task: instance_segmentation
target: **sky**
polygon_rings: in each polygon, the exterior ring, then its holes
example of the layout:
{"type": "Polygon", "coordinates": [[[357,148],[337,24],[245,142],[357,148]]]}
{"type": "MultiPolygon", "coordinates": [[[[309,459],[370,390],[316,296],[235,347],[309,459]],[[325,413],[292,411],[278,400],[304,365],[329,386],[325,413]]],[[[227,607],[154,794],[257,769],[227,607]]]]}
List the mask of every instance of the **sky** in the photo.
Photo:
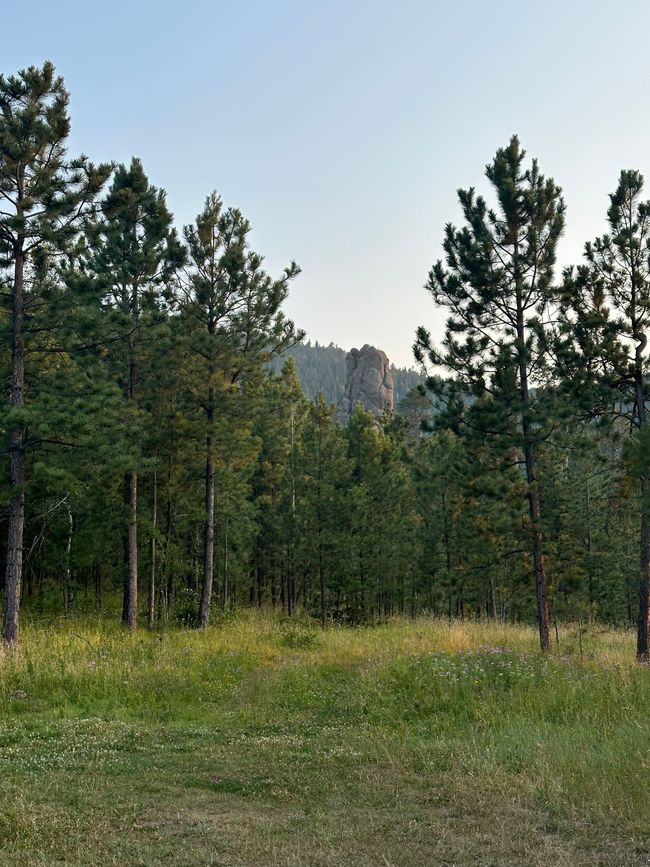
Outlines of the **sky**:
{"type": "Polygon", "coordinates": [[[635,168],[650,177],[650,4],[645,0],[545,0],[541,2],[421,0],[116,0],[33,0],[4,5],[0,71],[8,73],[52,59],[71,93],[71,154],[124,163],[139,155],[152,184],[164,188],[178,227],[193,221],[207,194],[216,189],[227,205],[238,206],[253,224],[252,245],[275,276],[294,258],[303,270],[292,286],[286,310],[312,341],[333,342],[346,349],[370,343],[384,350],[396,365],[411,365],[415,327],[425,325],[440,337],[445,318],[423,288],[431,264],[440,257],[444,224],[461,221],[455,190],[472,186],[489,195],[483,168],[513,133],[563,189],[567,206],[567,227],[559,249],[559,264],[579,261],[584,243],[604,231],[608,199],[622,168],[635,168]]]}

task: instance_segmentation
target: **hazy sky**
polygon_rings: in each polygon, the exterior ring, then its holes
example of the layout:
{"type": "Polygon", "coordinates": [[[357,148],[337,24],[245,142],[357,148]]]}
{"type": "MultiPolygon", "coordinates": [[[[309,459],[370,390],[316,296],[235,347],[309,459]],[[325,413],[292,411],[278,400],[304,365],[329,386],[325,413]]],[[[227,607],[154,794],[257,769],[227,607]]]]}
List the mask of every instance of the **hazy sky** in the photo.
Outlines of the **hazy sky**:
{"type": "Polygon", "coordinates": [[[415,326],[425,324],[438,333],[443,319],[422,287],[431,263],[439,256],[444,222],[460,219],[455,192],[459,186],[483,186],[483,169],[498,148],[516,131],[529,152],[564,189],[568,207],[567,230],[560,251],[563,263],[579,258],[584,241],[603,231],[607,199],[621,168],[637,168],[650,177],[650,2],[646,0],[545,0],[541,2],[330,0],[139,0],[100,2],[66,0],[3,4],[2,72],[52,59],[71,92],[72,151],[121,162],[140,155],[152,183],[164,187],[179,226],[195,218],[207,193],[216,188],[227,204],[238,205],[254,225],[253,242],[275,274],[293,257],[304,270],[293,286],[287,311],[313,340],[349,347],[373,342],[399,364],[410,364],[415,326]]]}

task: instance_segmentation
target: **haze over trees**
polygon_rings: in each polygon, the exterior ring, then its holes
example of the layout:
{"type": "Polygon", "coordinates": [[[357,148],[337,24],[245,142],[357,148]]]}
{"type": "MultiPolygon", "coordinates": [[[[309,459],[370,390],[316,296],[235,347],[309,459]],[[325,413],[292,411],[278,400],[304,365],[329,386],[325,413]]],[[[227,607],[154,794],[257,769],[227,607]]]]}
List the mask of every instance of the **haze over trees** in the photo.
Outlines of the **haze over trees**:
{"type": "Polygon", "coordinates": [[[561,188],[530,161],[514,136],[486,167],[495,202],[493,206],[470,189],[458,191],[464,224],[444,230],[444,260],[433,266],[426,288],[449,315],[440,347],[424,326],[417,333],[416,358],[430,369],[426,389],[417,370],[396,375],[398,411],[378,418],[357,407],[346,427],[334,425],[332,405],[344,385],[344,353],[336,347],[307,346],[283,307],[300,268],[293,262],[275,276],[265,270],[263,256],[251,249],[250,223],[240,211],[209,191],[194,223],[177,231],[166,195],[136,157],[128,166],[100,165],[67,156],[68,94],[50,63],[0,79],[0,266],[3,402],[0,424],[8,455],[1,469],[3,524],[0,557],[5,565],[3,642],[14,647],[19,640],[19,608],[36,616],[100,611],[123,620],[129,629],[173,623],[204,627],[235,606],[268,606],[291,616],[305,611],[322,623],[375,623],[394,614],[537,621],[542,650],[550,649],[554,622],[587,619],[638,626],[638,658],[648,661],[650,522],[648,517],[646,339],[650,283],[649,206],[638,171],[623,171],[607,217],[610,232],[586,247],[584,264],[557,276],[554,253],[565,223],[561,188]]]}

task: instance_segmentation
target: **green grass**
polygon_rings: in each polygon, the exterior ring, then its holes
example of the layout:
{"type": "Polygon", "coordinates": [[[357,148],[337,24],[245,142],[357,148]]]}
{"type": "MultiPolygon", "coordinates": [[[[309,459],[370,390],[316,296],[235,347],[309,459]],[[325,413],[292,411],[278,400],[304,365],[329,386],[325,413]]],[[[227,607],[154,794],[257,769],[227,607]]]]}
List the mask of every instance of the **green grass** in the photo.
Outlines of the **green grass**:
{"type": "Polygon", "coordinates": [[[0,658],[0,865],[293,865],[366,865],[637,865],[650,864],[650,672],[634,665],[632,635],[589,626],[580,655],[577,626],[560,630],[560,647],[547,661],[540,658],[533,629],[486,624],[396,621],[374,629],[333,629],[324,634],[310,625],[247,614],[203,632],[177,631],[129,636],[115,625],[75,622],[49,628],[25,626],[20,653],[0,658]]]}

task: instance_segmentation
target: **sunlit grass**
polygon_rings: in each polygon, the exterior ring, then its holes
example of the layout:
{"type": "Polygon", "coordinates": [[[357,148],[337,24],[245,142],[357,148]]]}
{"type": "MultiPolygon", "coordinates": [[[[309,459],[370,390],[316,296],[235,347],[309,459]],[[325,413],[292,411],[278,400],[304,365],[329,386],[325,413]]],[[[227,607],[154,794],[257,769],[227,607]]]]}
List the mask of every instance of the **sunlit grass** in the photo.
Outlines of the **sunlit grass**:
{"type": "Polygon", "coordinates": [[[640,864],[648,861],[650,819],[646,782],[650,766],[650,672],[635,665],[633,634],[592,625],[564,625],[549,658],[540,657],[534,628],[491,623],[395,620],[372,628],[331,628],[324,633],[310,621],[289,621],[266,613],[246,612],[202,632],[172,629],[129,635],[112,622],[70,621],[48,625],[24,625],[21,649],[0,659],[0,864],[301,864],[640,864]]]}

